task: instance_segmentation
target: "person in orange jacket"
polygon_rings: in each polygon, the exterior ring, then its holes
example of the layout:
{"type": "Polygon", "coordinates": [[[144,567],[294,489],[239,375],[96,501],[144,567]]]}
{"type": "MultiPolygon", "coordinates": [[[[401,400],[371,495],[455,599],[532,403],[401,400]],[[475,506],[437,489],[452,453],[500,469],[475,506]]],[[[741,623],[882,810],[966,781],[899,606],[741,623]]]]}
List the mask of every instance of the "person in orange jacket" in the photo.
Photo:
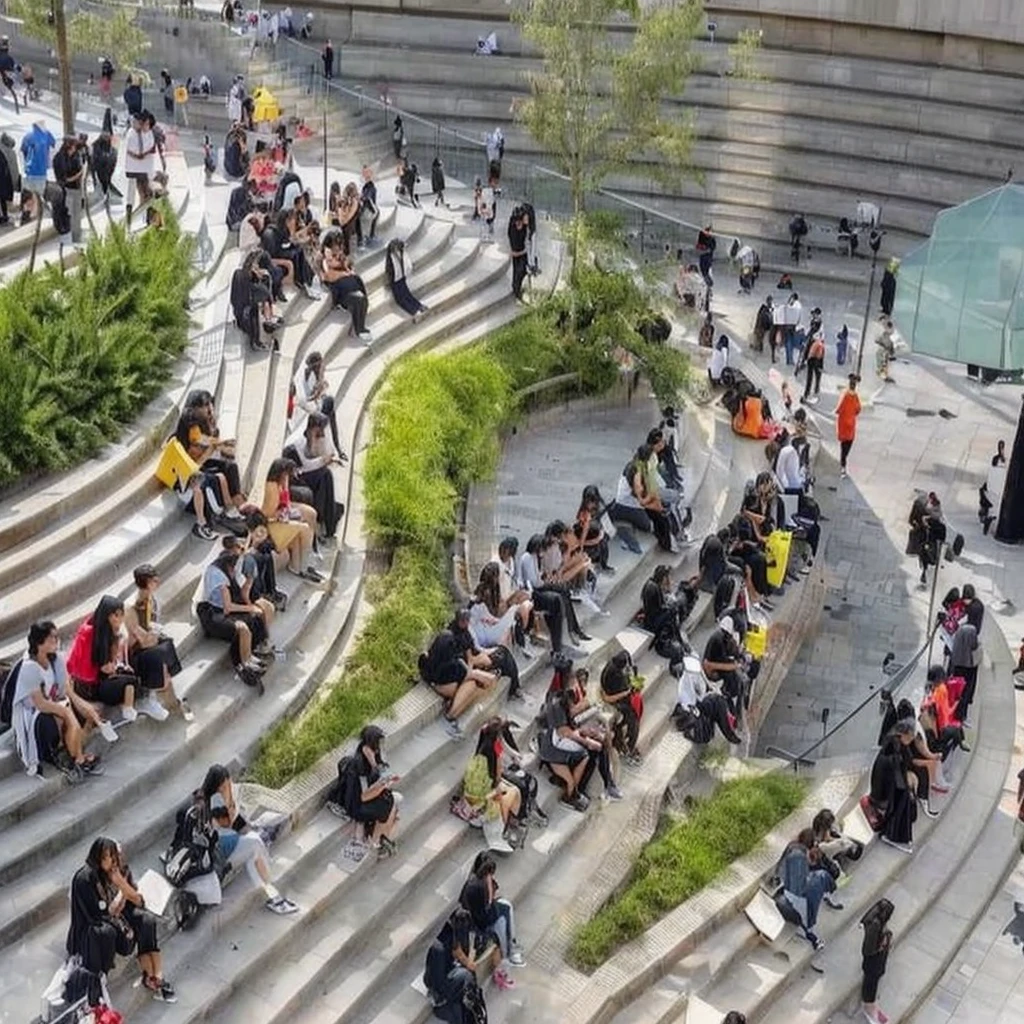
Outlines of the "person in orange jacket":
{"type": "Polygon", "coordinates": [[[841,395],[835,412],[836,420],[837,439],[840,445],[840,477],[847,477],[847,459],[855,439],[857,418],[861,411],[861,402],[856,390],[860,379],[857,374],[850,374],[848,378],[848,386],[841,395]]]}

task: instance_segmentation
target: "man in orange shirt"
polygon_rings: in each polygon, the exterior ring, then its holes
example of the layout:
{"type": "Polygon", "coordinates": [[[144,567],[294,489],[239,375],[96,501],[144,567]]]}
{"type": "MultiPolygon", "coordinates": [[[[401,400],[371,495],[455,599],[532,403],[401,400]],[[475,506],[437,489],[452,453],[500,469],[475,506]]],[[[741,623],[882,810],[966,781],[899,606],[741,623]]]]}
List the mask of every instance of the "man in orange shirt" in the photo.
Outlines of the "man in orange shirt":
{"type": "Polygon", "coordinates": [[[840,444],[840,476],[844,479],[847,475],[847,459],[856,435],[856,426],[857,418],[861,410],[861,404],[857,391],[857,385],[861,379],[855,374],[850,374],[848,380],[848,387],[841,395],[836,409],[837,427],[837,438],[840,444]]]}

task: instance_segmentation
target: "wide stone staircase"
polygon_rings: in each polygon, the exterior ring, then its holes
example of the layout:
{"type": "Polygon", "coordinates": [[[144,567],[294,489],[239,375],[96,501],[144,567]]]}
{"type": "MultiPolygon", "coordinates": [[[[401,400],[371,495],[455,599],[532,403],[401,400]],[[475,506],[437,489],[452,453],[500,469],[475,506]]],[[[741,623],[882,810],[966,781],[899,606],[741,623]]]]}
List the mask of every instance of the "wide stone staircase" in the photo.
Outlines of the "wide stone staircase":
{"type": "MultiPolygon", "coordinates": [[[[770,38],[751,65],[755,78],[735,77],[726,41],[694,44],[702,62],[682,97],[665,101],[672,110],[694,112],[694,175],[669,193],[639,163],[630,174],[611,177],[606,188],[693,225],[712,221],[720,234],[738,236],[771,253],[788,250],[788,221],[794,213],[803,211],[812,228],[809,244],[822,253],[835,252],[837,218],[853,215],[859,199],[881,206],[887,253],[901,255],[928,235],[936,212],[1000,184],[1014,163],[1024,132],[1020,114],[1024,81],[1016,76],[923,65],[889,55],[882,58],[792,49],[770,38]]],[[[507,136],[506,159],[551,163],[512,118],[512,101],[525,94],[525,77],[541,65],[519,42],[516,27],[483,14],[474,19],[439,2],[400,14],[378,9],[324,15],[317,31],[332,36],[340,52],[341,86],[363,90],[368,97],[387,96],[394,109],[444,126],[439,134],[407,122],[411,151],[424,167],[438,144],[443,156],[481,142],[499,124],[507,136]],[[475,38],[497,27],[502,55],[483,58],[473,55],[475,38]]],[[[303,68],[318,68],[318,49],[281,41],[275,55],[303,68]]]]}

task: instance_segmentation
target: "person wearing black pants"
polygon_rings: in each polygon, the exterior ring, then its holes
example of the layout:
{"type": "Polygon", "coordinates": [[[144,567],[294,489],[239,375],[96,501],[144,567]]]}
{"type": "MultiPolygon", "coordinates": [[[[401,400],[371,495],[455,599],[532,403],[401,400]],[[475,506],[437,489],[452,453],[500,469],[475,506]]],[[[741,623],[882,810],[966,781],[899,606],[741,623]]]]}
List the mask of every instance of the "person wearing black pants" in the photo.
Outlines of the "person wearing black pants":
{"type": "Polygon", "coordinates": [[[807,375],[804,393],[801,399],[801,403],[807,403],[813,394],[816,400],[820,395],[821,380],[824,366],[825,344],[819,332],[812,336],[807,348],[806,363],[807,375]]]}
{"type": "Polygon", "coordinates": [[[696,248],[698,255],[698,261],[699,271],[709,291],[713,285],[711,272],[716,244],[716,240],[710,224],[698,233],[696,248]]]}
{"type": "Polygon", "coordinates": [[[351,332],[367,343],[373,340],[366,326],[366,319],[368,312],[367,290],[362,278],[356,274],[348,257],[343,257],[340,268],[325,268],[324,279],[331,293],[334,304],[347,310],[351,318],[351,332]]]}
{"type": "Polygon", "coordinates": [[[679,729],[689,741],[702,746],[712,741],[716,725],[728,743],[739,746],[743,739],[735,732],[727,698],[719,693],[709,692],[702,697],[695,706],[688,708],[677,707],[673,714],[679,729]]]}
{"type": "Polygon", "coordinates": [[[966,681],[957,706],[956,717],[961,722],[967,722],[970,707],[973,702],[977,684],[978,667],[977,663],[980,647],[976,627],[968,621],[962,621],[953,637],[950,650],[950,676],[961,677],[966,681]]]}
{"type": "Polygon", "coordinates": [[[894,905],[886,898],[877,901],[862,918],[860,922],[865,931],[862,946],[862,966],[863,976],[861,990],[862,1007],[864,1015],[869,1021],[878,1022],[889,1019],[882,1014],[877,1005],[878,986],[886,971],[887,961],[892,940],[892,932],[887,926],[894,911],[894,905]]]}
{"type": "Polygon", "coordinates": [[[632,663],[628,652],[620,651],[607,662],[602,671],[600,681],[601,698],[605,703],[613,706],[620,716],[620,722],[616,730],[617,734],[621,729],[624,760],[631,764],[639,764],[640,757],[637,747],[640,725],[640,714],[633,703],[634,693],[630,677],[632,663]]]}
{"type": "Polygon", "coordinates": [[[512,263],[512,289],[514,297],[520,302],[523,298],[523,284],[528,272],[527,240],[528,228],[528,217],[522,207],[518,206],[513,210],[509,220],[508,231],[509,244],[512,263]]]}

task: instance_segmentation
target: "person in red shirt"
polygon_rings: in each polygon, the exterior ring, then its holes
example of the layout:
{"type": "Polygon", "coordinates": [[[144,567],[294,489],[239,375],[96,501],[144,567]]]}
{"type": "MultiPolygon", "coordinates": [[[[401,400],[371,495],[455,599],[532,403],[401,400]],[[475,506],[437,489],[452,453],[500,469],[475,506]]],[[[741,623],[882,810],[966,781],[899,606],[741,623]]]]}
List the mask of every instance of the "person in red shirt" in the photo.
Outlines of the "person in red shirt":
{"type": "Polygon", "coordinates": [[[856,435],[856,422],[861,410],[861,402],[857,392],[857,385],[860,379],[857,374],[850,374],[848,380],[848,387],[841,395],[836,409],[837,429],[837,438],[840,444],[840,477],[847,477],[847,460],[856,435]]]}

